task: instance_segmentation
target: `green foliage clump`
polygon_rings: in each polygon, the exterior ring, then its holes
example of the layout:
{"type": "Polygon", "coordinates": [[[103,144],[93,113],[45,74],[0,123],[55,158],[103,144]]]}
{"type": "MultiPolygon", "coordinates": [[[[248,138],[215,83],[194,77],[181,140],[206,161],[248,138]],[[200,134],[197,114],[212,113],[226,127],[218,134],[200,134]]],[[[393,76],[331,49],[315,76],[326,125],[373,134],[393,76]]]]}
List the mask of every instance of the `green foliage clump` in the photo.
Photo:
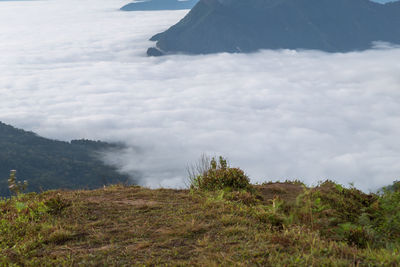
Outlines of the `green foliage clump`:
{"type": "Polygon", "coordinates": [[[400,192],[400,181],[395,181],[391,184],[393,185],[389,185],[382,188],[384,189],[382,189],[383,193],[388,192],[400,192]]]}
{"type": "Polygon", "coordinates": [[[272,229],[278,230],[282,230],[285,224],[286,226],[289,222],[289,219],[283,208],[284,201],[282,201],[279,197],[275,197],[275,198],[269,201],[267,205],[259,205],[253,209],[253,213],[262,223],[266,223],[270,224],[272,229]]]}
{"type": "Polygon", "coordinates": [[[400,184],[397,180],[391,186],[384,188],[377,201],[372,205],[368,211],[369,218],[368,218],[376,231],[390,240],[400,243],[400,184]]]}
{"type": "Polygon", "coordinates": [[[370,206],[378,197],[372,194],[366,194],[353,187],[346,188],[332,181],[327,180],[316,187],[309,189],[305,188],[304,193],[297,198],[297,203],[293,212],[299,222],[309,224],[313,230],[318,230],[322,236],[338,241],[345,241],[350,244],[365,247],[368,242],[373,242],[377,237],[369,226],[360,224],[359,220],[370,206]]]}
{"type": "Polygon", "coordinates": [[[297,201],[299,212],[303,212],[306,218],[311,212],[314,216],[313,220],[317,224],[321,224],[321,226],[335,226],[341,223],[350,222],[356,222],[365,209],[371,205],[376,200],[376,196],[366,194],[355,188],[347,188],[328,180],[316,187],[311,189],[305,189],[304,194],[300,195],[297,201]]]}
{"type": "Polygon", "coordinates": [[[360,248],[373,247],[379,248],[400,245],[400,188],[398,182],[383,189],[383,192],[379,194],[366,194],[353,187],[347,188],[331,181],[326,181],[314,188],[304,188],[304,193],[298,196],[296,205],[288,212],[293,216],[296,223],[309,225],[312,230],[316,230],[324,237],[336,241],[342,241],[360,248]]]}
{"type": "Polygon", "coordinates": [[[251,192],[244,190],[240,190],[242,191],[237,191],[227,192],[223,191],[223,197],[224,199],[229,201],[238,203],[246,205],[252,205],[257,204],[258,200],[255,195],[251,192]]]}
{"type": "Polygon", "coordinates": [[[47,208],[47,212],[52,215],[60,215],[64,209],[70,206],[71,205],[70,201],[68,201],[62,198],[60,193],[59,192],[56,196],[51,198],[44,202],[47,208]]]}
{"type": "Polygon", "coordinates": [[[0,266],[8,266],[10,258],[19,266],[24,266],[23,262],[35,255],[48,243],[52,241],[56,235],[58,230],[53,224],[57,219],[55,211],[57,211],[57,215],[61,215],[62,211],[69,206],[69,202],[63,199],[60,195],[52,196],[39,195],[35,193],[23,194],[21,193],[8,199],[0,200],[0,266]]]}
{"type": "Polygon", "coordinates": [[[224,158],[220,156],[218,161],[213,157],[210,161],[208,169],[206,168],[199,174],[192,179],[191,186],[192,189],[206,190],[210,191],[226,189],[237,190],[250,190],[251,188],[249,178],[245,175],[244,171],[239,168],[233,168],[229,167],[227,162],[224,158]]]}

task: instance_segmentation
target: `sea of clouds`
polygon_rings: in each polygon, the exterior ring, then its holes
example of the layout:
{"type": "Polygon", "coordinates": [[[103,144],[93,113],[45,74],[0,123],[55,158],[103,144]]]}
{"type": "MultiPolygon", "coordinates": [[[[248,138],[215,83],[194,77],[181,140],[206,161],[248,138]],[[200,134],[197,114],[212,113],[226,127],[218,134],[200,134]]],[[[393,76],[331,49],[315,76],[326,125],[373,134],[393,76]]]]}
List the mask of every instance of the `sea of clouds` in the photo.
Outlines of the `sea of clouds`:
{"type": "Polygon", "coordinates": [[[352,182],[358,187],[368,191],[390,183],[400,176],[400,49],[381,44],[374,50],[342,54],[329,54],[316,51],[263,51],[251,54],[218,54],[203,56],[176,55],[157,58],[146,57],[146,49],[153,44],[147,40],[153,35],[166,29],[184,16],[188,11],[122,12],[117,9],[128,2],[119,0],[48,0],[50,1],[0,2],[0,121],[35,132],[46,137],[64,140],[84,138],[123,142],[128,146],[126,150],[105,154],[104,159],[126,173],[142,172],[142,177],[133,177],[142,185],[153,187],[185,187],[186,166],[196,161],[202,153],[227,156],[232,165],[244,169],[253,182],[281,179],[300,179],[310,184],[329,178],[345,184],[352,182]]]}

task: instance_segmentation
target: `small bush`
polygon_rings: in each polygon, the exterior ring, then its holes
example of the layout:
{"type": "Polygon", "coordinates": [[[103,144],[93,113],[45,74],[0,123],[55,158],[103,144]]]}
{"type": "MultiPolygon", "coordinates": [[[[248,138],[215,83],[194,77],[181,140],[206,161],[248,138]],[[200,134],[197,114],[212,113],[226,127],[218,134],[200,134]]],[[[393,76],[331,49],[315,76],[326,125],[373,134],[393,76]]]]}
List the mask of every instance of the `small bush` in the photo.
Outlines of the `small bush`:
{"type": "Polygon", "coordinates": [[[296,206],[292,211],[294,215],[294,220],[298,222],[308,224],[312,230],[317,230],[323,237],[337,241],[344,241],[351,245],[363,248],[373,244],[377,244],[376,240],[380,239],[370,222],[370,216],[368,211],[373,203],[377,200],[377,196],[373,194],[366,194],[353,187],[347,188],[328,180],[321,183],[316,187],[309,189],[305,188],[304,193],[298,196],[296,206]]]}
{"type": "Polygon", "coordinates": [[[358,246],[356,247],[365,248],[367,247],[371,244],[373,244],[377,242],[376,233],[371,229],[367,227],[364,227],[360,225],[354,224],[348,222],[338,225],[338,226],[336,230],[338,237],[341,237],[341,240],[345,240],[348,244],[358,246]]]}
{"type": "Polygon", "coordinates": [[[70,201],[64,200],[65,199],[61,198],[61,194],[58,193],[56,196],[49,199],[45,202],[45,206],[46,205],[48,209],[48,213],[52,215],[60,215],[64,209],[70,206],[71,205],[70,201]]]}
{"type": "Polygon", "coordinates": [[[229,201],[240,203],[246,205],[254,205],[258,203],[258,201],[255,195],[247,191],[234,191],[224,195],[224,198],[229,201]]]}
{"type": "Polygon", "coordinates": [[[398,182],[395,182],[391,187],[385,188],[383,194],[380,195],[378,200],[372,205],[368,211],[370,215],[375,229],[380,233],[385,236],[390,240],[400,242],[400,191],[398,191],[398,182]]]}
{"type": "Polygon", "coordinates": [[[208,166],[207,162],[202,165],[208,167],[202,169],[201,173],[193,174],[191,176],[191,183],[190,187],[193,189],[207,190],[211,191],[225,189],[227,188],[233,190],[250,190],[251,186],[249,180],[249,178],[245,175],[244,171],[238,168],[230,168],[227,163],[226,159],[220,156],[218,161],[214,158],[211,159],[208,166]]]}
{"type": "Polygon", "coordinates": [[[10,176],[8,180],[8,185],[9,189],[13,194],[18,195],[25,191],[28,185],[27,181],[26,180],[22,182],[18,181],[17,182],[16,174],[16,170],[11,170],[10,172],[10,176]]]}
{"type": "Polygon", "coordinates": [[[272,229],[277,230],[282,230],[286,222],[286,219],[284,215],[280,213],[274,212],[272,210],[260,209],[259,209],[254,211],[254,215],[261,223],[265,223],[270,225],[272,229]]]}
{"type": "Polygon", "coordinates": [[[61,245],[76,238],[76,235],[71,232],[67,230],[61,229],[59,229],[50,234],[46,240],[45,241],[46,244],[52,244],[61,245]]]}

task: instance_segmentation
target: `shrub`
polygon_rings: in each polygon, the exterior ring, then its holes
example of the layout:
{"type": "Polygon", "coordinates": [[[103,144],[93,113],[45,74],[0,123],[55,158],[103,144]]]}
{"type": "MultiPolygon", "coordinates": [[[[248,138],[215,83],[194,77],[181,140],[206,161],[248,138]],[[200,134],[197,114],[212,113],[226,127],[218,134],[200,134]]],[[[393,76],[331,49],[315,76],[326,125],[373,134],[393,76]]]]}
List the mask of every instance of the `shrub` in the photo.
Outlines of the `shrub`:
{"type": "Polygon", "coordinates": [[[11,170],[10,172],[10,176],[8,180],[8,186],[10,191],[16,195],[18,195],[24,191],[25,191],[28,185],[27,181],[26,180],[22,182],[18,181],[17,182],[16,174],[16,170],[11,170]]]}
{"type": "Polygon", "coordinates": [[[391,187],[384,188],[384,192],[380,195],[378,200],[372,205],[369,210],[369,214],[371,218],[375,229],[390,240],[400,242],[400,192],[398,188],[399,185],[397,181],[391,187]]]}
{"type": "Polygon", "coordinates": [[[358,246],[356,247],[365,248],[371,245],[378,245],[379,240],[377,235],[373,229],[367,226],[357,225],[359,224],[353,224],[349,222],[338,225],[336,231],[341,240],[345,240],[348,244],[358,246]]]}
{"type": "Polygon", "coordinates": [[[60,193],[59,192],[56,196],[49,199],[45,202],[45,204],[48,209],[48,211],[47,212],[52,215],[60,215],[64,209],[70,206],[71,205],[70,201],[65,200],[62,198],[60,193]]]}
{"type": "Polygon", "coordinates": [[[247,191],[241,190],[243,191],[236,191],[225,193],[223,197],[227,200],[230,201],[243,204],[246,205],[253,205],[257,204],[258,201],[256,196],[253,194],[247,191]]]}
{"type": "Polygon", "coordinates": [[[68,241],[76,239],[77,236],[73,233],[67,230],[62,229],[58,229],[49,235],[44,241],[45,244],[51,244],[62,245],[68,241]]]}
{"type": "Polygon", "coordinates": [[[245,175],[244,171],[239,168],[230,168],[228,165],[227,160],[220,156],[218,161],[213,157],[209,162],[204,160],[207,158],[203,156],[201,160],[201,164],[196,165],[196,167],[191,169],[195,171],[190,173],[191,188],[194,189],[207,190],[211,191],[224,189],[239,190],[251,190],[251,186],[249,180],[249,178],[245,175]]]}
{"type": "Polygon", "coordinates": [[[353,187],[347,188],[328,180],[321,183],[316,187],[309,189],[305,188],[304,193],[298,196],[296,206],[292,211],[295,216],[295,220],[301,223],[309,224],[312,230],[318,230],[323,237],[339,241],[346,241],[348,244],[360,247],[365,247],[371,244],[375,244],[379,236],[370,223],[368,211],[373,203],[377,200],[377,196],[373,194],[366,194],[353,187]]]}

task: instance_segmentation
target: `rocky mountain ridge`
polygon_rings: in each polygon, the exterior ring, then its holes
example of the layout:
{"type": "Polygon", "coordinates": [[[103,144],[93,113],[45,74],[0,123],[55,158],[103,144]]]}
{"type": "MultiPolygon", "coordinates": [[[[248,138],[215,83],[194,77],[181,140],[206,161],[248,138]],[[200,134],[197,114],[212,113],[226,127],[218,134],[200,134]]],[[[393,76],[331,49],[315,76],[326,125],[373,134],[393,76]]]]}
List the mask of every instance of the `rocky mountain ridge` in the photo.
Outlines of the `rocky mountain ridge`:
{"type": "Polygon", "coordinates": [[[198,4],[179,22],[164,32],[155,35],[150,39],[156,42],[156,46],[148,49],[148,55],[153,56],[174,53],[201,54],[224,52],[236,53],[243,52],[252,52],[261,49],[305,49],[320,50],[330,52],[345,52],[370,49],[376,41],[400,44],[400,1],[381,4],[367,0],[249,0],[245,1],[237,0],[200,0],[198,4]]]}

